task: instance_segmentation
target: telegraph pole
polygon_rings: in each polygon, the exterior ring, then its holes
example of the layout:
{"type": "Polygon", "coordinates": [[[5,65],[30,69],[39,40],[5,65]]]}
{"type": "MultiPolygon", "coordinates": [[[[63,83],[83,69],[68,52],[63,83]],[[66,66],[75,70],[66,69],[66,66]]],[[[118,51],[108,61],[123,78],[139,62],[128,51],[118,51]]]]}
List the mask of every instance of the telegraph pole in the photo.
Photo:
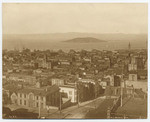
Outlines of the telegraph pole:
{"type": "Polygon", "coordinates": [[[62,108],[61,103],[61,91],[60,94],[60,119],[61,117],[61,106],[62,108]]]}
{"type": "Polygon", "coordinates": [[[121,108],[122,106],[122,86],[121,88],[121,108]]]}
{"type": "Polygon", "coordinates": [[[123,77],[123,70],[122,68],[122,72],[121,81],[121,106],[122,108],[123,100],[123,91],[122,87],[123,77]]]}
{"type": "Polygon", "coordinates": [[[77,99],[78,107],[79,109],[79,90],[77,85],[77,81],[76,83],[77,95],[77,99]]]}
{"type": "Polygon", "coordinates": [[[96,110],[96,93],[95,91],[94,100],[94,104],[96,110]]]}
{"type": "Polygon", "coordinates": [[[110,107],[108,107],[107,110],[107,119],[110,119],[111,118],[111,114],[110,107]]]}
{"type": "Polygon", "coordinates": [[[39,95],[39,119],[41,115],[41,100],[39,95]]]}

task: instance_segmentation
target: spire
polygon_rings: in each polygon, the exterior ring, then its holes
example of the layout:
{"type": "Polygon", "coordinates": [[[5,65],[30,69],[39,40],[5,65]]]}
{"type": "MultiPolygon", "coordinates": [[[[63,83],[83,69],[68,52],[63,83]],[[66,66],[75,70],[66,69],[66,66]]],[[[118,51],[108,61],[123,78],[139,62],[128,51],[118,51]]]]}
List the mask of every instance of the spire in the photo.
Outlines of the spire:
{"type": "Polygon", "coordinates": [[[131,47],[130,42],[129,43],[128,48],[130,51],[131,47]]]}

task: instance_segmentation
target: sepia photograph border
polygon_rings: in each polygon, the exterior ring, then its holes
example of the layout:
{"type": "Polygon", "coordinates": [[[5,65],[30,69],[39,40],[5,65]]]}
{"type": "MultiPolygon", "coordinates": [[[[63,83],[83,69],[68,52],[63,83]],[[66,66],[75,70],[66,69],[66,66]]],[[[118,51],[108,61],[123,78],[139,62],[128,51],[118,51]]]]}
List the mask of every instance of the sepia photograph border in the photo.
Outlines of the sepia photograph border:
{"type": "Polygon", "coordinates": [[[150,77],[149,79],[150,73],[149,71],[150,65],[149,59],[150,55],[150,48],[149,50],[150,44],[149,40],[150,38],[150,30],[149,32],[150,26],[149,24],[150,20],[150,0],[1,0],[0,3],[0,44],[0,64],[1,62],[0,69],[0,78],[1,82],[0,87],[1,88],[0,93],[0,121],[8,122],[12,121],[13,122],[19,121],[17,122],[24,121],[24,122],[31,121],[50,121],[50,122],[57,121],[66,121],[70,122],[81,121],[97,121],[114,122],[121,122],[126,121],[131,122],[129,121],[140,122],[146,122],[150,121],[150,104],[149,106],[150,100],[150,82],[149,84],[150,77]],[[147,49],[148,53],[148,91],[147,114],[147,119],[115,119],[116,120],[112,119],[60,119],[62,120],[58,119],[32,119],[34,120],[30,119],[2,119],[2,4],[5,3],[148,3],[148,51],[147,49]]]}

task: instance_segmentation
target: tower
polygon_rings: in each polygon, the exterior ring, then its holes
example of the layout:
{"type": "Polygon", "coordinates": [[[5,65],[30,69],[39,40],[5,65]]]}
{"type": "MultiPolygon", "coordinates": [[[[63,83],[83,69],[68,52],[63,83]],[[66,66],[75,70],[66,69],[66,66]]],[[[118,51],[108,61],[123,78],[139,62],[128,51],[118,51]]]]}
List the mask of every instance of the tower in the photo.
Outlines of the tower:
{"type": "Polygon", "coordinates": [[[131,47],[130,42],[129,41],[128,48],[130,51],[131,47]]]}

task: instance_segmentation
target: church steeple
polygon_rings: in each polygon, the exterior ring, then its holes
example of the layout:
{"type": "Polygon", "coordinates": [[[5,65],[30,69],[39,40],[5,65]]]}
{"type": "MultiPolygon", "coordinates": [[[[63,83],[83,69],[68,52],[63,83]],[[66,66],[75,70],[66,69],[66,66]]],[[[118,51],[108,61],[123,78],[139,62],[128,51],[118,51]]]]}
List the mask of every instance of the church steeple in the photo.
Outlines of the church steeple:
{"type": "Polygon", "coordinates": [[[130,51],[131,47],[130,42],[129,41],[128,48],[130,51]]]}

